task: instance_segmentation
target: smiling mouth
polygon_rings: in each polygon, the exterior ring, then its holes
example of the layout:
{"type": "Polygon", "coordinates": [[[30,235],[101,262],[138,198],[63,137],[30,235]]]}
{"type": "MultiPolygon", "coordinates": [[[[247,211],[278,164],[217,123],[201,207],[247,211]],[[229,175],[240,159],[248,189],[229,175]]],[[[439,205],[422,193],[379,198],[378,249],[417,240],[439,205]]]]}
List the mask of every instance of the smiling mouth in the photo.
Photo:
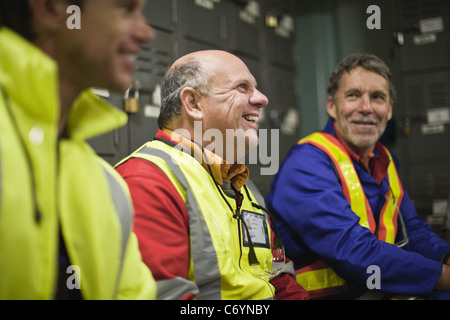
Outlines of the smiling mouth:
{"type": "Polygon", "coordinates": [[[129,60],[135,63],[137,62],[138,55],[136,54],[125,54],[124,56],[129,60]]]}
{"type": "Polygon", "coordinates": [[[244,116],[244,119],[249,122],[256,124],[257,124],[258,120],[258,117],[256,116],[244,116]]]}
{"type": "Polygon", "coordinates": [[[138,54],[134,53],[127,53],[125,52],[121,54],[123,60],[125,64],[126,68],[133,72],[137,70],[138,68],[138,54]]]}
{"type": "Polygon", "coordinates": [[[353,124],[358,125],[372,126],[376,126],[377,124],[376,122],[372,121],[352,121],[353,124]]]}

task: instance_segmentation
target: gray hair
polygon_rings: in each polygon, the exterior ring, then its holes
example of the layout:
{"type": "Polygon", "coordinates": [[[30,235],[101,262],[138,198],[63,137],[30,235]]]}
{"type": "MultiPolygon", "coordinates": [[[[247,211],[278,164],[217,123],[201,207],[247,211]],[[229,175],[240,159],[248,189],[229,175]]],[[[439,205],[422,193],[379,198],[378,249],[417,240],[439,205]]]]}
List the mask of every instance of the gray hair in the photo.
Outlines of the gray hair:
{"type": "Polygon", "coordinates": [[[343,73],[345,72],[349,73],[353,69],[360,66],[367,70],[374,72],[380,75],[388,81],[389,85],[389,91],[391,102],[393,102],[396,98],[396,91],[392,79],[392,74],[388,67],[381,59],[376,56],[372,54],[364,53],[356,53],[348,56],[341,60],[332,73],[329,79],[328,88],[328,95],[334,98],[336,93],[339,88],[340,83],[343,73]]]}
{"type": "Polygon", "coordinates": [[[192,58],[183,63],[171,68],[167,71],[161,82],[161,105],[160,114],[158,118],[158,126],[162,128],[175,116],[180,115],[182,106],[180,95],[183,89],[190,86],[202,95],[206,95],[209,91],[208,86],[208,79],[201,65],[197,59],[192,58]]]}

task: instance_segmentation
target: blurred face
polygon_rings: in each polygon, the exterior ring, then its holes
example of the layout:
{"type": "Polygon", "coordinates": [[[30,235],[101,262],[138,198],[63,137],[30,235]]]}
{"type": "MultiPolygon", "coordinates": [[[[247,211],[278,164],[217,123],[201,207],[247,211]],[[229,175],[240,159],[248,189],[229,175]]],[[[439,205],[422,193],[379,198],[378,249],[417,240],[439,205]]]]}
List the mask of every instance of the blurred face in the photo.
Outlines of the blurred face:
{"type": "Polygon", "coordinates": [[[392,103],[389,94],[389,82],[379,74],[367,70],[361,67],[357,67],[348,73],[344,72],[341,79],[339,87],[334,98],[329,97],[327,101],[327,110],[329,114],[335,121],[336,129],[351,148],[357,153],[364,151],[372,151],[375,144],[385,130],[387,123],[392,118],[392,103]]]}
{"type": "Polygon", "coordinates": [[[142,10],[145,4],[145,0],[86,0],[83,5],[81,12],[81,29],[70,30],[66,28],[62,28],[58,42],[58,51],[57,56],[63,80],[70,81],[75,87],[83,89],[90,87],[99,87],[118,92],[123,92],[131,85],[132,74],[137,68],[136,60],[142,45],[151,41],[154,37],[154,32],[148,24],[142,14],[142,10]]]}
{"type": "Polygon", "coordinates": [[[199,103],[203,111],[203,130],[216,129],[220,131],[223,137],[224,147],[222,157],[231,162],[243,156],[244,154],[238,154],[237,148],[238,144],[245,144],[245,153],[247,153],[249,149],[257,146],[259,142],[258,135],[258,126],[257,122],[259,117],[261,108],[265,107],[268,103],[268,98],[256,88],[257,84],[255,79],[245,64],[240,59],[233,55],[222,52],[218,58],[207,65],[209,77],[209,94],[201,98],[199,103]],[[226,159],[225,155],[230,155],[230,151],[234,151],[234,159],[226,159]],[[233,136],[229,135],[233,132],[233,136]]]}

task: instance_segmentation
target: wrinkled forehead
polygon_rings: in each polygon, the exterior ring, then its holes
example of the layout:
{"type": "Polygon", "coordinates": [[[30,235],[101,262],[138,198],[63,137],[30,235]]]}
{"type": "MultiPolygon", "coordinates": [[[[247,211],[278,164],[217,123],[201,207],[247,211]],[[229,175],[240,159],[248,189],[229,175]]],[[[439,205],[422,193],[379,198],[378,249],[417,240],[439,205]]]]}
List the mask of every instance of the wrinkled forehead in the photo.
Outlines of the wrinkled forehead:
{"type": "Polygon", "coordinates": [[[354,68],[347,72],[343,73],[341,78],[339,88],[342,88],[350,86],[360,87],[366,86],[373,87],[382,88],[387,91],[389,90],[389,80],[382,75],[374,71],[359,66],[354,68]]]}
{"type": "Polygon", "coordinates": [[[237,57],[232,55],[225,55],[223,56],[217,56],[210,60],[205,62],[204,66],[209,78],[209,82],[212,84],[233,84],[237,82],[246,82],[255,86],[256,86],[256,80],[252,74],[249,69],[243,61],[237,57]]]}

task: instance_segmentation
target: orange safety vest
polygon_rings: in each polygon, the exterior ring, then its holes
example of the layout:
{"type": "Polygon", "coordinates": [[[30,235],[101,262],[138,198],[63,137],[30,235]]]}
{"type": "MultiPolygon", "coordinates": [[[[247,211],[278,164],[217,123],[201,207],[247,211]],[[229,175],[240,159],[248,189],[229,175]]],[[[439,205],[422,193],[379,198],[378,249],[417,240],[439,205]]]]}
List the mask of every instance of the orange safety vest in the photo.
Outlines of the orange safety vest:
{"type": "MultiPolygon", "coordinates": [[[[338,139],[330,134],[321,132],[317,132],[310,135],[298,142],[298,144],[308,143],[318,148],[326,153],[333,162],[339,176],[342,186],[343,192],[350,204],[353,212],[360,218],[360,225],[367,228],[374,234],[377,232],[378,239],[389,243],[394,244],[397,232],[397,223],[399,211],[404,192],[395,164],[389,151],[383,146],[385,151],[389,157],[390,162],[387,171],[390,188],[386,195],[386,200],[381,211],[377,230],[377,226],[370,206],[360,181],[350,157],[338,139]]],[[[315,263],[297,270],[296,273],[297,282],[301,284],[305,289],[309,291],[311,298],[315,298],[338,294],[345,292],[345,281],[341,278],[328,266],[321,259],[315,263]]]]}

